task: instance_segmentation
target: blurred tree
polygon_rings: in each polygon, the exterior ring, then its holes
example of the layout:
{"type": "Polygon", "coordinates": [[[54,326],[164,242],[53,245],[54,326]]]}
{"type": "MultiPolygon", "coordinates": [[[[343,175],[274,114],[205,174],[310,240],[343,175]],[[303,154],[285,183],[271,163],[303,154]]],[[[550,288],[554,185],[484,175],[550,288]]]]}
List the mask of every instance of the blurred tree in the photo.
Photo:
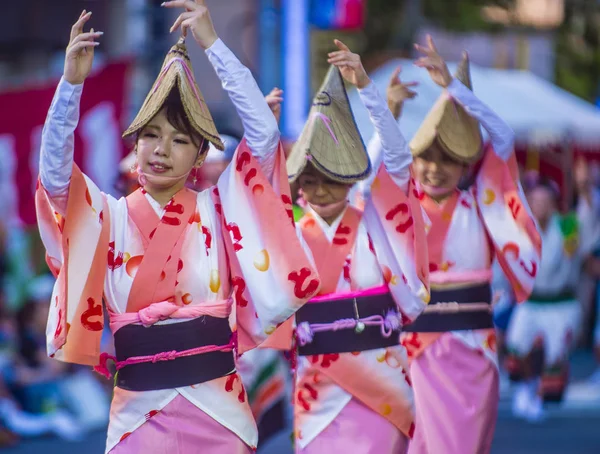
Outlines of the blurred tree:
{"type": "Polygon", "coordinates": [[[572,0],[566,2],[565,20],[558,32],[556,47],[556,83],[563,88],[591,102],[595,102],[600,94],[599,84],[600,78],[600,9],[597,0],[572,0]]]}
{"type": "Polygon", "coordinates": [[[423,16],[434,24],[450,31],[458,31],[462,32],[477,31],[484,31],[493,32],[503,30],[503,26],[486,20],[482,13],[482,8],[486,6],[499,6],[510,11],[516,0],[421,0],[423,13],[423,16]]]}
{"type": "Polygon", "coordinates": [[[367,22],[364,30],[366,41],[363,51],[376,61],[381,57],[391,52],[407,55],[410,51],[416,33],[424,19],[447,30],[465,31],[478,30],[492,31],[501,30],[502,26],[485,20],[482,14],[482,7],[491,5],[500,6],[508,9],[513,5],[515,0],[368,0],[367,5],[368,9],[367,22]]]}

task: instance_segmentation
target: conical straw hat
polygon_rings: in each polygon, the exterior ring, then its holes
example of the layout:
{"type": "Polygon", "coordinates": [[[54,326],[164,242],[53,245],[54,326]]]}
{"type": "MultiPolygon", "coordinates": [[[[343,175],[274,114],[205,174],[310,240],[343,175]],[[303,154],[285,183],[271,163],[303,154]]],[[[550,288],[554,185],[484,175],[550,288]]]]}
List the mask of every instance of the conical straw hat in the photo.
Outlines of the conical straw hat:
{"type": "Polygon", "coordinates": [[[289,179],[293,181],[303,172],[308,160],[317,169],[331,179],[342,183],[351,184],[364,179],[370,174],[371,167],[367,152],[353,116],[341,74],[338,68],[331,66],[318,93],[314,98],[307,122],[298,140],[294,146],[287,160],[287,168],[289,179]]]}
{"type": "Polygon", "coordinates": [[[123,137],[127,137],[141,130],[160,110],[172,90],[176,86],[180,95],[182,103],[188,119],[194,130],[220,150],[224,150],[224,145],[220,138],[213,120],[202,94],[196,83],[183,36],[168,52],[163,64],[161,71],[138,113],[129,128],[124,132],[123,137]]]}
{"type": "MultiPolygon", "coordinates": [[[[434,105],[411,141],[410,146],[413,155],[418,156],[429,148],[436,139],[445,151],[453,158],[461,162],[470,163],[477,159],[482,149],[482,138],[478,121],[469,115],[461,105],[454,101],[444,92],[434,105]]],[[[468,55],[464,53],[463,58],[458,67],[455,76],[460,81],[468,88],[472,90],[472,85],[470,76],[468,55]]]]}

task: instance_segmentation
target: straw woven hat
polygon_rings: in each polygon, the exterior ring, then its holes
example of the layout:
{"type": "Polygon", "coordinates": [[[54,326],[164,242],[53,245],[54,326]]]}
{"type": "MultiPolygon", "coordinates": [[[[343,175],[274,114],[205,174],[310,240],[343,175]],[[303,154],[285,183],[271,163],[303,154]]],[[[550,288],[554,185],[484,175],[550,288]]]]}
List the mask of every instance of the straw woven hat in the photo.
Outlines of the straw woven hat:
{"type": "Polygon", "coordinates": [[[128,137],[142,129],[159,111],[172,90],[176,87],[180,95],[182,103],[188,119],[194,130],[220,150],[224,150],[224,145],[220,138],[213,120],[202,94],[196,83],[183,36],[168,52],[163,64],[161,71],[138,113],[129,128],[123,133],[123,137],[128,137]]]}
{"type": "Polygon", "coordinates": [[[331,179],[342,183],[351,184],[364,179],[370,174],[371,167],[367,152],[353,116],[341,74],[338,68],[331,66],[318,93],[314,98],[307,122],[298,140],[294,146],[287,160],[287,170],[290,181],[295,181],[305,168],[308,161],[318,170],[331,179]]]}
{"type": "MultiPolygon", "coordinates": [[[[477,160],[482,150],[482,137],[478,121],[469,115],[462,106],[453,100],[444,92],[434,105],[409,144],[413,155],[417,156],[427,150],[436,139],[446,153],[456,160],[465,163],[470,163],[477,160]]],[[[472,91],[468,57],[465,52],[454,76],[472,91]]]]}

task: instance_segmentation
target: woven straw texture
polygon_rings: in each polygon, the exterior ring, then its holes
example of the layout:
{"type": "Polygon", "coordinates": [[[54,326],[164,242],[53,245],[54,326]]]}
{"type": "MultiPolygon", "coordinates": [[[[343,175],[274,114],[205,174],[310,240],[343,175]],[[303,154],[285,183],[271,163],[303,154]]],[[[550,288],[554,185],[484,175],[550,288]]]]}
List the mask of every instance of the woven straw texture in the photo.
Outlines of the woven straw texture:
{"type": "MultiPolygon", "coordinates": [[[[470,163],[477,160],[482,150],[482,137],[478,121],[469,115],[464,108],[450,98],[447,92],[443,92],[434,105],[410,143],[411,151],[416,157],[427,150],[437,138],[438,142],[451,157],[461,162],[470,163]]],[[[465,53],[454,76],[472,91],[472,85],[470,75],[468,57],[465,53]]]]}
{"type": "Polygon", "coordinates": [[[131,136],[140,130],[159,112],[172,89],[176,88],[179,92],[184,109],[192,127],[203,137],[214,145],[218,150],[224,150],[224,145],[220,138],[212,117],[194,77],[191,63],[182,37],[168,52],[163,64],[161,71],[138,113],[129,128],[124,132],[123,137],[131,136]],[[191,82],[185,74],[187,73],[191,79],[191,82]]]}
{"type": "Polygon", "coordinates": [[[287,161],[287,169],[290,180],[294,181],[303,171],[308,161],[317,169],[325,175],[333,180],[344,183],[351,184],[364,179],[370,174],[371,167],[367,152],[353,116],[340,70],[335,67],[331,66],[318,93],[314,98],[307,122],[287,161]]]}

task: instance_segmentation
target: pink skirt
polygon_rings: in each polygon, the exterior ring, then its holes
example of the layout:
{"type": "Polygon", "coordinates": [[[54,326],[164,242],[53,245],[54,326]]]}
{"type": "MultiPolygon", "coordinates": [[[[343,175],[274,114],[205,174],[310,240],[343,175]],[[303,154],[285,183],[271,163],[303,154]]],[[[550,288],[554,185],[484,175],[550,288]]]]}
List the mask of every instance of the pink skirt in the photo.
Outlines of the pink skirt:
{"type": "Polygon", "coordinates": [[[249,454],[253,452],[238,436],[196,407],[182,396],[178,395],[157,414],[133,432],[110,451],[110,454],[136,454],[141,453],[164,454],[188,454],[201,452],[205,454],[249,454]]]}
{"type": "Polygon", "coordinates": [[[411,376],[414,389],[416,409],[416,425],[414,437],[409,446],[409,454],[486,454],[490,452],[497,418],[499,395],[499,380],[497,368],[484,354],[469,347],[450,334],[444,334],[435,342],[426,348],[411,364],[411,376]]]}
{"type": "Polygon", "coordinates": [[[357,399],[352,399],[332,422],[313,440],[303,449],[296,447],[296,454],[332,454],[336,453],[357,454],[406,454],[408,445],[407,437],[386,419],[361,403],[357,399]]]}

